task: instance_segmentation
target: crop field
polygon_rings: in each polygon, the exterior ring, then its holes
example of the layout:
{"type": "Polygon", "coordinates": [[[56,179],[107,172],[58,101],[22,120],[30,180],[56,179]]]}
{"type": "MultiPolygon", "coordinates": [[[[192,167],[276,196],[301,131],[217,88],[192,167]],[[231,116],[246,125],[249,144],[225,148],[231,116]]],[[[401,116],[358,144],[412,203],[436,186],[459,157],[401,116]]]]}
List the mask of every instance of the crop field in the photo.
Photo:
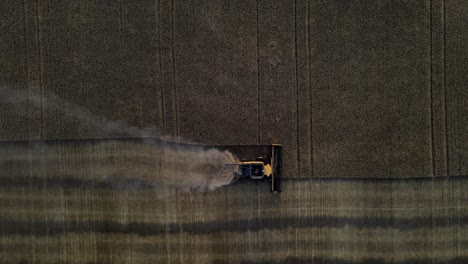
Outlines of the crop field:
{"type": "Polygon", "coordinates": [[[330,264],[385,263],[459,264],[468,262],[468,0],[395,0],[325,1],[135,0],[131,1],[61,0],[2,0],[0,12],[0,264],[241,263],[320,263],[330,264]],[[271,155],[271,166],[276,153],[282,153],[282,193],[272,194],[268,180],[237,180],[228,165],[271,155]],[[280,152],[269,151],[274,143],[282,146],[280,152]]]}

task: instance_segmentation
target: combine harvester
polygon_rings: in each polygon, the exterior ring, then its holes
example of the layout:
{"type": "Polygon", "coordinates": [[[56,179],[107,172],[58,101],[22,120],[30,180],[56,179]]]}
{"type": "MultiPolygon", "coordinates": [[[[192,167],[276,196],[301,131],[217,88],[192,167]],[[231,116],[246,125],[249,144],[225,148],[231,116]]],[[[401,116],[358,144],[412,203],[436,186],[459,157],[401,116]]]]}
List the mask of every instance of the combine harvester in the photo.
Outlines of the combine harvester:
{"type": "Polygon", "coordinates": [[[249,178],[253,180],[263,180],[264,178],[268,178],[271,184],[271,191],[275,193],[281,192],[280,182],[281,180],[281,164],[282,146],[277,144],[269,146],[238,146],[234,148],[227,147],[226,149],[230,150],[239,157],[244,157],[247,149],[249,154],[256,152],[257,148],[260,147],[260,153],[261,155],[254,159],[250,159],[242,158],[240,163],[225,164],[229,166],[235,166],[235,173],[238,178],[249,178]],[[265,147],[270,148],[270,151],[265,151],[265,147]]]}

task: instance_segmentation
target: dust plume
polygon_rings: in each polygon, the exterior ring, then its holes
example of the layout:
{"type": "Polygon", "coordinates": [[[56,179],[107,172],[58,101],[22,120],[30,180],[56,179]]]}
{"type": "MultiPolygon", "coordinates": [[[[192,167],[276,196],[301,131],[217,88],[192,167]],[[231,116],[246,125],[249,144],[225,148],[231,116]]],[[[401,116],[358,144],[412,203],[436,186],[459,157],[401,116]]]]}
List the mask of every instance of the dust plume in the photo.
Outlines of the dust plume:
{"type": "Polygon", "coordinates": [[[26,98],[13,89],[0,86],[0,101],[18,110],[18,114],[26,115],[24,109],[25,101],[30,106],[47,110],[51,105],[61,108],[64,115],[69,119],[84,120],[95,125],[100,131],[99,135],[118,134],[126,138],[48,140],[4,141],[0,143],[0,177],[14,179],[26,178],[31,179],[40,179],[43,183],[75,181],[78,185],[82,182],[105,182],[126,187],[142,184],[158,187],[167,187],[191,190],[212,190],[231,183],[234,179],[233,167],[224,165],[230,163],[237,163],[238,159],[230,152],[208,147],[201,145],[166,141],[167,137],[160,135],[155,127],[145,128],[139,128],[120,121],[110,120],[94,115],[84,108],[62,100],[55,95],[49,94],[46,98],[31,94],[26,98]]]}
{"type": "MultiPolygon", "coordinates": [[[[25,92],[21,89],[4,86],[0,86],[0,102],[9,106],[14,110],[14,114],[23,118],[29,118],[30,113],[36,113],[43,112],[45,116],[46,114],[58,119],[77,121],[78,124],[82,124],[88,127],[92,134],[100,138],[113,137],[167,137],[160,134],[160,130],[155,125],[150,125],[143,127],[137,127],[121,120],[113,120],[93,113],[88,109],[82,106],[76,104],[68,100],[65,100],[54,93],[44,91],[42,95],[31,91],[25,92]],[[57,109],[61,112],[57,115],[57,109]]],[[[43,139],[41,138],[33,138],[36,139],[43,139]]]]}
{"type": "Polygon", "coordinates": [[[239,162],[232,153],[214,148],[208,148],[198,145],[184,144],[147,138],[143,139],[74,140],[56,141],[34,141],[0,142],[0,176],[12,178],[30,177],[38,179],[44,182],[64,182],[72,180],[79,182],[107,182],[125,187],[126,183],[133,188],[135,184],[143,184],[161,188],[168,187],[189,190],[199,190],[203,191],[212,190],[231,183],[234,179],[234,173],[232,166],[228,166],[224,164],[239,162]]]}

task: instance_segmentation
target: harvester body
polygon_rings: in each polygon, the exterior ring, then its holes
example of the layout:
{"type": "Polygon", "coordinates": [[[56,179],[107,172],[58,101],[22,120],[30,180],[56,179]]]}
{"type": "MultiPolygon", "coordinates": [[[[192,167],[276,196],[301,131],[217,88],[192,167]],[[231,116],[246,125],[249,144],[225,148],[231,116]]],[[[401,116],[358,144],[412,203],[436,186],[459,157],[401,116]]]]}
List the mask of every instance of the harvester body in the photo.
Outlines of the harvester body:
{"type": "Polygon", "coordinates": [[[271,186],[271,191],[275,193],[279,193],[281,191],[280,187],[281,171],[281,155],[282,145],[271,145],[271,153],[269,153],[263,157],[259,157],[255,160],[243,160],[239,163],[233,164],[226,164],[235,166],[234,172],[237,178],[249,178],[255,180],[261,180],[265,178],[269,179],[271,186]]]}
{"type": "Polygon", "coordinates": [[[265,177],[271,177],[271,166],[261,161],[243,161],[238,165],[237,174],[240,178],[249,177],[252,179],[257,180],[263,179],[265,177]]]}

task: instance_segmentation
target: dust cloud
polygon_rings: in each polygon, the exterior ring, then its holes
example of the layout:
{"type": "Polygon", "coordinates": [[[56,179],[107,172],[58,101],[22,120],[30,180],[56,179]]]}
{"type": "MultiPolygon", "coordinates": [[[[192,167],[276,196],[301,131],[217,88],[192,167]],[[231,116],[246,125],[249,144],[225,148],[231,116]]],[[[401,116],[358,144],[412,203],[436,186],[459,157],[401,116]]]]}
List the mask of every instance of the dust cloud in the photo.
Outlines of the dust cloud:
{"type": "Polygon", "coordinates": [[[78,184],[106,182],[122,188],[135,188],[135,185],[148,185],[154,187],[167,187],[188,190],[208,191],[232,183],[234,179],[233,167],[226,164],[239,162],[237,158],[228,151],[222,151],[215,148],[209,148],[199,145],[184,144],[147,138],[143,139],[73,140],[57,141],[36,141],[0,142],[0,176],[16,179],[26,177],[38,179],[45,183],[74,181],[78,184]]]}
{"type": "Polygon", "coordinates": [[[53,107],[62,109],[63,115],[67,118],[94,124],[99,135],[119,135],[120,138],[47,140],[0,141],[0,181],[24,179],[28,181],[37,180],[45,184],[52,183],[63,183],[72,182],[79,185],[93,184],[105,182],[120,188],[134,188],[141,185],[163,188],[167,187],[188,190],[208,191],[232,183],[234,179],[233,167],[225,164],[240,162],[231,152],[196,144],[181,143],[164,140],[171,137],[161,135],[154,127],[146,128],[139,128],[120,121],[111,120],[91,114],[88,110],[69,102],[65,101],[53,94],[38,96],[31,93],[26,97],[14,89],[6,87],[0,87],[0,103],[11,106],[18,115],[27,116],[26,103],[30,111],[43,110],[53,107]]]}

